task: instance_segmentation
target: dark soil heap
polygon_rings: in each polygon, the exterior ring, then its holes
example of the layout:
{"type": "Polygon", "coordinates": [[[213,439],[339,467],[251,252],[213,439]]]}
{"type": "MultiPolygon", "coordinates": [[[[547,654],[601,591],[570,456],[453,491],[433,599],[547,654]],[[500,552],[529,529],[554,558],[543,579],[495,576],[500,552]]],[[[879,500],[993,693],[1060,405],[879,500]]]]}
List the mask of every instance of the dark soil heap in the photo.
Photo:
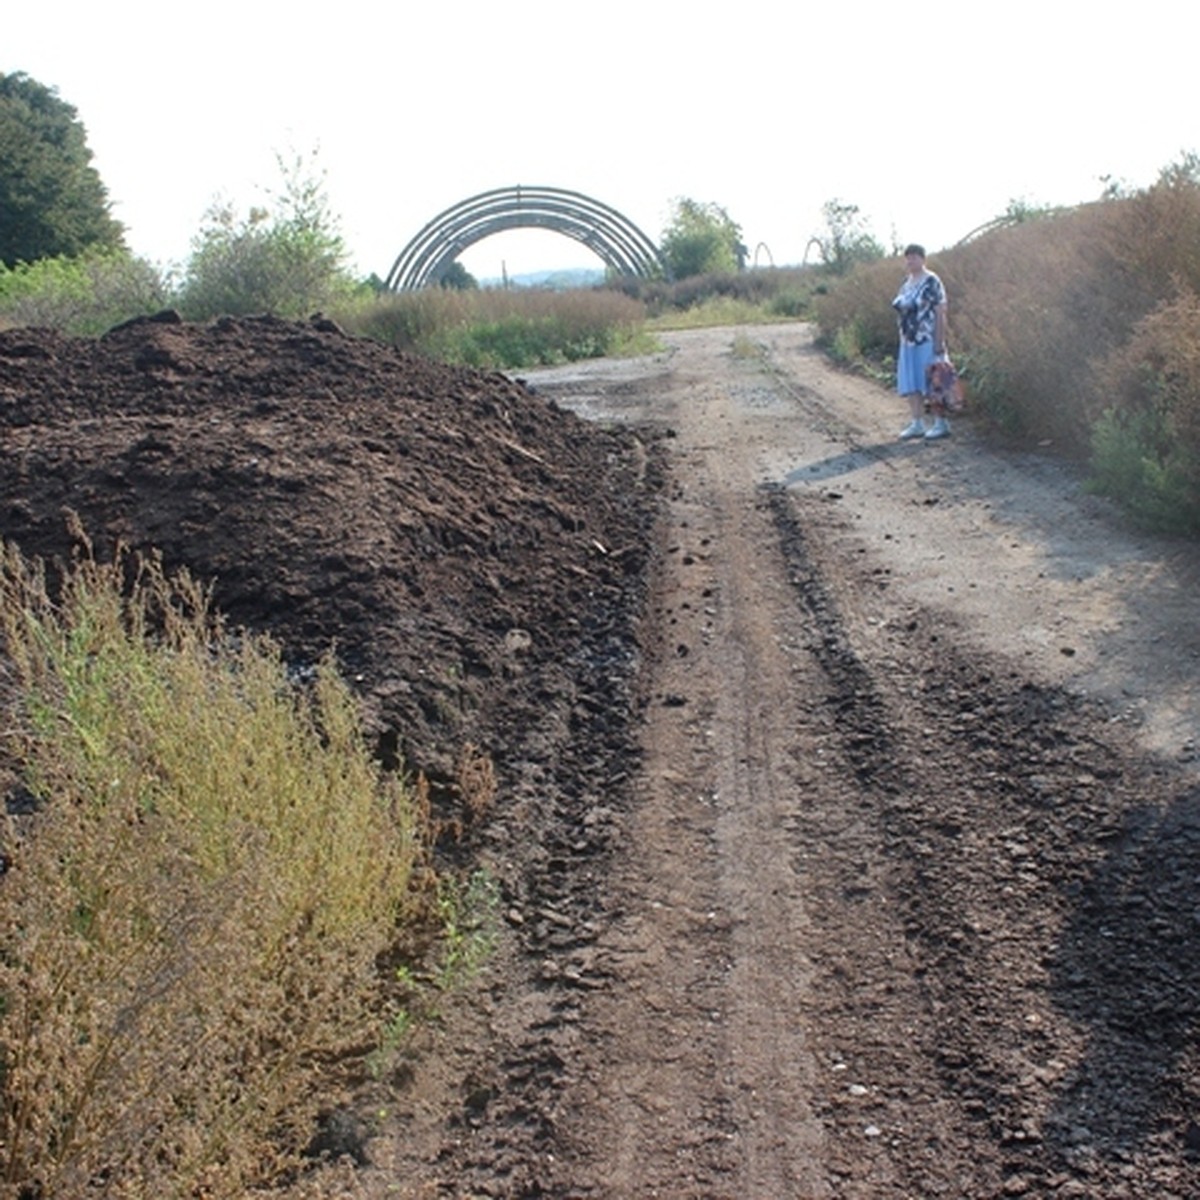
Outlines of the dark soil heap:
{"type": "Polygon", "coordinates": [[[347,676],[362,693],[382,751],[435,775],[447,775],[468,742],[493,757],[500,771],[556,756],[578,705],[603,710],[607,688],[621,689],[635,653],[629,624],[640,595],[653,488],[647,481],[647,455],[635,436],[593,427],[503,376],[435,364],[344,334],[329,320],[225,319],[200,327],[169,312],[118,327],[96,341],[25,328],[0,334],[0,534],[31,556],[63,560],[73,552],[65,513],[77,512],[99,558],[119,544],[161,552],[165,565],[214,582],[216,605],[233,626],[271,633],[299,669],[333,646],[347,676]]]}

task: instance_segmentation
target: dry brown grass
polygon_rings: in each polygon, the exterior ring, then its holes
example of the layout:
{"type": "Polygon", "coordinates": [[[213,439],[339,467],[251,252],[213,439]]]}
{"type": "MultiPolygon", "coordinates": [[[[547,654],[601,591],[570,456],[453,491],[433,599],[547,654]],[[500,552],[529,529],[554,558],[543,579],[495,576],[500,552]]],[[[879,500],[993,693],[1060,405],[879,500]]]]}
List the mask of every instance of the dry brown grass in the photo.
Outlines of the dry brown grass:
{"type": "Polygon", "coordinates": [[[363,746],[355,701],[326,662],[309,692],[298,694],[270,641],[225,635],[200,588],[184,575],[168,581],[154,562],[78,563],[54,597],[41,570],[6,546],[0,565],[0,611],[5,679],[4,754],[21,767],[36,811],[6,824],[3,842],[11,866],[0,879],[0,1018],[2,1193],[13,1196],[234,1196],[290,1167],[311,1135],[317,1106],[327,1106],[376,1046],[388,1017],[377,962],[397,939],[424,842],[420,815],[402,784],[381,774],[363,746]]]}
{"type": "MultiPolygon", "coordinates": [[[[974,409],[997,430],[1094,464],[1099,438],[1107,456],[1121,451],[1149,465],[1143,470],[1127,463],[1114,476],[1162,492],[1151,509],[1183,504],[1200,450],[1195,417],[1197,381],[1188,364],[1195,335],[1189,298],[1200,292],[1200,164],[1187,162],[1135,196],[1100,201],[992,231],[970,243],[931,256],[930,263],[944,278],[949,296],[951,353],[969,385],[974,409]],[[1171,409],[1166,425],[1143,419],[1156,404],[1171,409]]],[[[818,320],[824,342],[850,361],[859,355],[879,363],[894,353],[895,334],[889,304],[904,267],[897,259],[856,269],[818,302],[818,320]]]]}

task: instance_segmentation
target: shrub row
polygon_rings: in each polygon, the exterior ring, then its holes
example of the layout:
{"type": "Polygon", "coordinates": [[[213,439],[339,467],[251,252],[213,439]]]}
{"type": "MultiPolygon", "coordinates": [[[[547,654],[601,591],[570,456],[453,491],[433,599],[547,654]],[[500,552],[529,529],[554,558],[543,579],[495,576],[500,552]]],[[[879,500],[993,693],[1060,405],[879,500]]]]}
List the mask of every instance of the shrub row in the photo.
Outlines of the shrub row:
{"type": "MultiPolygon", "coordinates": [[[[1131,196],[1108,199],[1001,228],[930,258],[946,283],[951,311],[951,351],[969,385],[976,409],[1001,433],[1029,442],[1050,443],[1059,453],[1090,464],[1093,487],[1118,499],[1138,522],[1172,531],[1200,531],[1200,190],[1194,163],[1166,171],[1155,185],[1131,196]]],[[[816,317],[822,343],[841,359],[890,366],[896,336],[890,300],[902,275],[903,265],[894,259],[859,267],[816,300],[816,317]]]]}
{"type": "Polygon", "coordinates": [[[128,318],[153,312],[166,306],[172,294],[167,283],[151,265],[119,250],[90,250],[76,258],[60,257],[40,260],[31,264],[19,264],[11,270],[0,264],[0,323],[9,327],[28,325],[51,327],[82,336],[97,335],[128,318]]]}
{"type": "Polygon", "coordinates": [[[792,318],[808,315],[815,289],[820,286],[822,273],[815,269],[798,267],[775,268],[771,267],[728,273],[711,273],[692,276],[672,282],[659,279],[626,278],[613,282],[613,287],[641,302],[651,318],[663,318],[701,308],[711,310],[723,307],[718,302],[735,302],[724,306],[727,310],[734,308],[752,319],[792,318]]]}
{"type": "Polygon", "coordinates": [[[637,345],[645,314],[639,302],[609,289],[557,291],[534,289],[502,290],[457,290],[433,288],[411,293],[386,293],[337,305],[332,314],[348,331],[438,359],[489,369],[508,369],[557,363],[617,353],[637,345]]]}

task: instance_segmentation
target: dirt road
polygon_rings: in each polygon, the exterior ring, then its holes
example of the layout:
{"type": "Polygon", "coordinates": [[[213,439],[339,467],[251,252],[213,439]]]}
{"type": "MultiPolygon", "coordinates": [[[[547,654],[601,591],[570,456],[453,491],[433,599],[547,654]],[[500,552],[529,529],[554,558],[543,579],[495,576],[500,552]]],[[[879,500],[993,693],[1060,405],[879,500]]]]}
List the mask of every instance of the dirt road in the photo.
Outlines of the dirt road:
{"type": "Polygon", "coordinates": [[[665,432],[669,478],[649,608],[640,628],[640,710],[632,763],[496,832],[493,870],[511,879],[531,837],[539,844],[482,996],[464,999],[415,1049],[412,1086],[399,1130],[373,1150],[382,1195],[404,1180],[420,1195],[882,1200],[933,1197],[1185,1197],[1200,1194],[1200,830],[1197,565],[1193,547],[1131,535],[1054,460],[987,449],[964,418],[945,444],[898,444],[899,403],[882,388],[829,369],[800,325],[672,334],[660,355],[535,372],[532,386],[592,419],[665,432]]]}
{"type": "Polygon", "coordinates": [[[1200,806],[1195,774],[1200,722],[1196,560],[1192,548],[1130,536],[1053,461],[987,450],[961,420],[949,444],[898,445],[899,403],[883,390],[828,369],[801,326],[677,334],[657,358],[539,373],[534,385],[593,418],[670,425],[673,480],[653,608],[643,730],[644,762],[608,885],[608,923],[589,959],[606,984],[589,996],[555,1116],[555,1195],[683,1197],[1178,1196],[1200,1193],[1200,1059],[1196,1047],[1200,951],[1200,806]]]}

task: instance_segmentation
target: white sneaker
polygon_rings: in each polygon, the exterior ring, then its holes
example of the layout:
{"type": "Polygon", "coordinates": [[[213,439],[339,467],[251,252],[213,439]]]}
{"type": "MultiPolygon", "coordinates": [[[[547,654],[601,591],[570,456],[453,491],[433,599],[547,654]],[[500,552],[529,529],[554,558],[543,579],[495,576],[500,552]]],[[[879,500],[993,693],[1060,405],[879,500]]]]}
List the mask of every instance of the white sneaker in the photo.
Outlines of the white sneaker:
{"type": "Polygon", "coordinates": [[[920,438],[926,436],[926,431],[923,423],[920,419],[915,419],[906,427],[902,430],[898,436],[899,440],[910,440],[920,438]]]}
{"type": "Polygon", "coordinates": [[[925,440],[935,440],[947,437],[951,435],[951,431],[947,420],[942,417],[936,418],[933,424],[923,435],[925,440]]]}

